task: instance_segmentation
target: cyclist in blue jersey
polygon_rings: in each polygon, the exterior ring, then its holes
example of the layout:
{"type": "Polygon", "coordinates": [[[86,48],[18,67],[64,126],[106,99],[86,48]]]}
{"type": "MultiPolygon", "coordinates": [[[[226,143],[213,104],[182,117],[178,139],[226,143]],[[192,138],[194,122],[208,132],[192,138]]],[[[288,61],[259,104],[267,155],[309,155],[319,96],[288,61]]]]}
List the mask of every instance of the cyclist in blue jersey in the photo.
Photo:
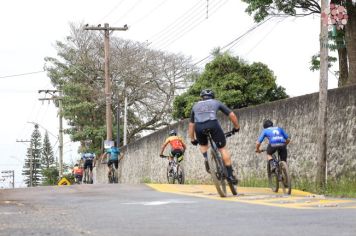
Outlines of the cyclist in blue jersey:
{"type": "Polygon", "coordinates": [[[226,139],[223,131],[219,122],[217,118],[217,112],[221,111],[227,116],[228,116],[234,127],[232,132],[238,132],[240,128],[237,117],[232,110],[225,105],[219,101],[214,99],[214,92],[209,89],[203,89],[200,94],[202,100],[194,104],[192,109],[188,131],[189,136],[193,145],[200,144],[200,150],[206,162],[204,162],[207,172],[210,172],[208,163],[207,158],[208,160],[208,140],[206,135],[203,131],[206,129],[210,129],[211,131],[212,138],[216,144],[222,156],[223,161],[228,173],[227,179],[234,184],[237,184],[237,180],[233,173],[230,154],[226,146],[226,139]]]}
{"type": "Polygon", "coordinates": [[[119,148],[115,146],[111,146],[111,147],[106,150],[106,151],[102,156],[102,158],[107,157],[108,159],[107,165],[108,167],[108,176],[110,172],[110,167],[113,163],[114,164],[116,169],[118,169],[119,157],[121,152],[119,148]]]}
{"type": "Polygon", "coordinates": [[[277,151],[282,161],[286,161],[287,159],[287,147],[286,147],[290,141],[290,139],[286,132],[285,133],[284,129],[273,125],[273,122],[270,120],[265,120],[263,123],[263,128],[264,128],[258,139],[256,143],[256,152],[259,153],[261,152],[260,148],[261,144],[266,137],[269,141],[269,143],[267,147],[267,159],[272,169],[275,168],[275,163],[271,160],[273,160],[271,155],[277,151]]]}

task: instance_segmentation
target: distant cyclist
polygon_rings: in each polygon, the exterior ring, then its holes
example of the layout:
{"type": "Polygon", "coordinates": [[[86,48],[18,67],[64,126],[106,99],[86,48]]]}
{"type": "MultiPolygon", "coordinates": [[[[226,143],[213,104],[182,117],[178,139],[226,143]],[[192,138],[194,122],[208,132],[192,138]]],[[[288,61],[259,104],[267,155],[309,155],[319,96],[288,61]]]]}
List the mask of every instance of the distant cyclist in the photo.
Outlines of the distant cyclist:
{"type": "Polygon", "coordinates": [[[286,132],[285,133],[284,129],[273,125],[273,122],[270,120],[265,120],[263,123],[263,128],[264,128],[259,137],[256,143],[256,152],[259,153],[261,152],[260,148],[261,144],[266,137],[269,141],[269,143],[267,147],[267,159],[272,169],[276,168],[275,167],[275,163],[274,163],[271,155],[277,151],[282,161],[286,161],[287,159],[287,147],[286,147],[290,141],[290,139],[286,132]]]}
{"type": "Polygon", "coordinates": [[[80,183],[82,181],[83,173],[83,168],[79,167],[79,164],[75,164],[74,168],[73,168],[72,172],[74,176],[75,181],[76,183],[80,183]]]}
{"type": "Polygon", "coordinates": [[[170,145],[170,152],[169,161],[170,163],[173,159],[173,156],[177,155],[178,159],[177,157],[178,162],[180,162],[183,160],[183,156],[186,148],[186,146],[184,142],[182,137],[178,136],[177,135],[177,131],[175,130],[171,130],[169,133],[169,137],[166,139],[161,148],[160,156],[162,157],[165,149],[168,144],[170,145]]]}
{"type": "Polygon", "coordinates": [[[234,127],[232,132],[238,132],[240,128],[237,117],[232,110],[231,110],[225,105],[219,101],[214,99],[214,92],[209,89],[203,89],[200,94],[202,100],[194,104],[191,114],[189,126],[189,136],[193,145],[200,144],[200,150],[205,159],[205,165],[207,172],[210,172],[208,163],[207,158],[208,160],[208,141],[207,136],[202,132],[206,129],[210,129],[211,131],[212,138],[216,144],[222,156],[225,167],[226,166],[228,175],[227,179],[234,184],[237,184],[237,180],[233,174],[233,169],[232,167],[230,154],[226,146],[226,139],[223,131],[217,118],[217,113],[220,109],[226,116],[228,116],[234,127]]]}
{"type": "Polygon", "coordinates": [[[84,162],[83,166],[84,164],[84,171],[88,168],[90,168],[90,179],[92,179],[93,162],[94,157],[95,159],[95,154],[93,153],[91,153],[87,152],[89,153],[84,153],[82,156],[82,161],[84,162]]]}
{"type": "Polygon", "coordinates": [[[108,175],[109,177],[110,169],[111,165],[114,164],[116,169],[118,169],[119,158],[121,151],[119,148],[113,145],[105,151],[105,152],[102,156],[102,158],[107,157],[108,159],[107,165],[108,167],[108,175]]]}

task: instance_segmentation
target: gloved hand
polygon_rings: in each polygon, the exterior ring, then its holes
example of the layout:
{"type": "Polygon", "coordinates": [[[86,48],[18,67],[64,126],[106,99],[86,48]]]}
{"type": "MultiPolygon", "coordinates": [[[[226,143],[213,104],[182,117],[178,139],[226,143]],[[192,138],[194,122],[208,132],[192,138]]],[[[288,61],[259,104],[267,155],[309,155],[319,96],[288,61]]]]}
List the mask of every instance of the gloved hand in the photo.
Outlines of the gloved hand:
{"type": "Polygon", "coordinates": [[[161,159],[162,158],[164,158],[167,157],[162,154],[160,154],[161,159]]]}
{"type": "Polygon", "coordinates": [[[198,141],[196,140],[191,140],[191,143],[195,146],[199,145],[198,144],[198,141]]]}

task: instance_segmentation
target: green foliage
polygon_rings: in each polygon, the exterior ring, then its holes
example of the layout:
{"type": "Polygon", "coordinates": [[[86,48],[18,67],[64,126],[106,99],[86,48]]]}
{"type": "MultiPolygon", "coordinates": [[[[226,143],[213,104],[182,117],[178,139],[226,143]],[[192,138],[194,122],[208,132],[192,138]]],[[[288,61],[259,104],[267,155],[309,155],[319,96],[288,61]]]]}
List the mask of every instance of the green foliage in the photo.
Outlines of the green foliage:
{"type": "MultiPolygon", "coordinates": [[[[311,71],[315,71],[320,69],[320,54],[317,54],[312,56],[310,69],[311,71]]],[[[328,68],[331,68],[334,62],[335,63],[337,60],[337,58],[332,56],[328,56],[328,68]]]]}
{"type": "Polygon", "coordinates": [[[43,141],[42,154],[41,159],[41,163],[44,168],[48,168],[53,165],[55,164],[54,154],[53,153],[53,149],[50,143],[49,137],[48,136],[48,132],[46,132],[43,141]]]}
{"type": "Polygon", "coordinates": [[[189,117],[193,104],[200,99],[199,94],[202,89],[209,88],[215,92],[215,97],[232,109],[244,107],[263,103],[280,99],[287,98],[284,88],[276,85],[275,81],[276,79],[271,70],[263,63],[255,63],[249,64],[237,57],[233,57],[227,53],[223,54],[217,53],[213,61],[207,64],[204,71],[191,87],[184,93],[176,97],[174,104],[173,117],[180,119],[189,117]]]}
{"type": "Polygon", "coordinates": [[[259,22],[263,20],[268,16],[277,14],[282,13],[293,16],[298,15],[308,15],[314,13],[321,13],[321,8],[317,1],[311,0],[295,0],[291,1],[281,0],[241,0],[249,5],[246,7],[246,12],[253,16],[255,21],[259,22]]]}
{"type": "Polygon", "coordinates": [[[57,168],[58,167],[53,166],[52,167],[46,168],[42,170],[42,177],[43,175],[42,185],[46,185],[44,186],[51,185],[56,185],[58,181],[59,177],[59,172],[57,168]]]}
{"type": "Polygon", "coordinates": [[[27,150],[27,154],[23,168],[22,175],[24,175],[24,182],[28,185],[26,186],[31,186],[31,180],[32,182],[32,186],[37,186],[40,184],[41,178],[41,160],[42,150],[41,137],[41,133],[39,132],[38,125],[35,125],[35,128],[31,136],[30,146],[27,150]]]}

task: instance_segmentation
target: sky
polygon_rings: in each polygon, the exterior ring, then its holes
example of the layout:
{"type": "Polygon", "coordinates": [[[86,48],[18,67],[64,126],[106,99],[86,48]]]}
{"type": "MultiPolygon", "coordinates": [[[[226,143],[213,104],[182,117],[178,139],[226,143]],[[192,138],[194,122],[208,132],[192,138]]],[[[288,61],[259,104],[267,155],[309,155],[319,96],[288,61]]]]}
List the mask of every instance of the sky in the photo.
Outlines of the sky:
{"type": "MultiPolygon", "coordinates": [[[[58,137],[59,119],[57,115],[57,109],[52,102],[42,102],[38,99],[46,96],[38,90],[54,89],[43,70],[45,57],[56,57],[55,41],[63,41],[69,34],[69,23],[96,25],[107,23],[112,27],[123,27],[126,23],[130,29],[126,31],[114,31],[112,36],[148,43],[150,48],[163,50],[192,57],[192,61],[201,67],[209,61],[208,57],[213,49],[219,47],[225,49],[249,62],[264,62],[275,73],[277,84],[283,86],[291,97],[317,92],[319,88],[319,72],[309,71],[311,56],[319,52],[319,43],[320,21],[319,16],[278,18],[273,18],[253,29],[256,25],[251,17],[244,11],[247,5],[238,0],[107,0],[103,1],[85,0],[51,0],[12,0],[2,2],[0,10],[0,22],[3,34],[0,38],[0,104],[2,112],[0,126],[1,133],[0,142],[0,170],[15,170],[15,187],[23,187],[21,172],[28,143],[18,141],[29,140],[34,128],[34,123],[38,123],[43,137],[46,129],[49,133],[49,137],[56,156],[58,156],[58,137]]],[[[69,136],[64,136],[64,161],[69,163],[79,159],[78,144],[70,141],[69,136]]],[[[337,79],[330,73],[329,78],[329,88],[337,87],[337,79]]],[[[9,182],[0,183],[0,187],[9,187],[9,182]]]]}

